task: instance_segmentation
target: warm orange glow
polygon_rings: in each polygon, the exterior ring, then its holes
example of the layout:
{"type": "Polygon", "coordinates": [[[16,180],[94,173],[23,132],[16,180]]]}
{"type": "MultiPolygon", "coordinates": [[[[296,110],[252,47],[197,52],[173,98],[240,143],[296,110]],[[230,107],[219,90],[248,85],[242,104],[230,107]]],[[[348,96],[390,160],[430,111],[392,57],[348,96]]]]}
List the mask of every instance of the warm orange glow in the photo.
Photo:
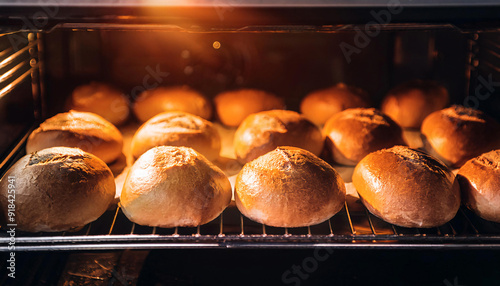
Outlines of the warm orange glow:
{"type": "Polygon", "coordinates": [[[221,43],[218,41],[214,41],[213,44],[213,48],[215,49],[219,49],[221,47],[221,43]]]}

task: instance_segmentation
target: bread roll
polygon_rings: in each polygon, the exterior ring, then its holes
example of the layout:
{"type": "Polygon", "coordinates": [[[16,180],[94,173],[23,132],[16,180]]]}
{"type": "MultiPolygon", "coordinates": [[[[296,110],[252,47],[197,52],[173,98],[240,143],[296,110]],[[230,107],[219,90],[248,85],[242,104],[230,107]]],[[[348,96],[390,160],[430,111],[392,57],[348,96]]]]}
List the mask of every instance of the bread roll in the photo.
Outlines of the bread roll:
{"type": "Polygon", "coordinates": [[[354,109],[348,109],[338,113],[328,120],[323,129],[323,133],[326,137],[327,146],[330,150],[334,161],[340,164],[354,166],[363,158],[370,153],[374,151],[398,145],[406,145],[403,136],[402,129],[391,119],[386,115],[379,111],[373,108],[368,109],[362,108],[356,108],[354,109]]]}
{"type": "Polygon", "coordinates": [[[219,216],[230,202],[232,194],[231,187],[228,179],[221,170],[192,148],[182,147],[159,146],[151,149],[142,155],[133,165],[125,181],[121,195],[121,205],[124,213],[131,221],[143,225],[165,227],[191,227],[205,224],[219,216]]]}
{"type": "Polygon", "coordinates": [[[500,150],[494,150],[466,162],[460,169],[457,176],[462,193],[462,197],[463,203],[467,206],[483,219],[500,223],[500,150]]]}
{"type": "Polygon", "coordinates": [[[422,133],[425,147],[430,153],[443,161],[448,165],[454,167],[459,167],[469,160],[491,150],[500,149],[500,125],[493,119],[482,112],[474,109],[456,105],[430,114],[423,122],[421,131],[422,133]]]}
{"type": "Polygon", "coordinates": [[[216,110],[218,117],[223,124],[228,126],[235,127],[239,126],[242,121],[250,114],[273,109],[284,109],[284,103],[282,99],[270,93],[264,91],[253,89],[241,89],[237,90],[224,92],[217,95],[214,100],[216,110]]]}
{"type": "Polygon", "coordinates": [[[448,105],[449,101],[448,91],[441,85],[436,82],[427,80],[414,80],[402,84],[391,90],[384,99],[382,103],[382,111],[404,128],[419,128],[426,116],[433,112],[444,108],[448,105]]]}
{"type": "Polygon", "coordinates": [[[436,227],[444,224],[455,216],[460,206],[460,189],[453,173],[445,165],[423,152],[404,146],[397,146],[374,152],[362,159],[356,167],[353,174],[353,183],[363,203],[372,214],[388,222],[399,226],[427,228],[436,227]]]}
{"type": "Polygon", "coordinates": [[[166,145],[167,146],[179,146],[190,147],[205,156],[208,160],[213,161],[219,157],[221,146],[221,141],[218,132],[215,128],[212,123],[200,117],[184,112],[165,112],[155,116],[142,125],[135,134],[132,140],[131,150],[132,154],[136,159],[148,150],[156,146],[166,145]]]}
{"type": "Polygon", "coordinates": [[[235,152],[238,161],[244,164],[264,154],[273,150],[279,146],[289,146],[298,147],[309,151],[316,155],[320,154],[324,144],[324,140],[320,130],[312,123],[296,112],[283,110],[273,110],[256,113],[249,116],[244,120],[238,128],[235,134],[234,141],[235,152]]]}
{"type": "Polygon", "coordinates": [[[241,213],[252,220],[266,225],[278,227],[302,227],[320,223],[330,218],[342,209],[345,203],[346,195],[345,183],[337,172],[331,166],[308,151],[292,147],[279,147],[274,150],[245,165],[237,176],[235,188],[235,198],[236,204],[241,213]]]}
{"type": "Polygon", "coordinates": [[[168,111],[182,111],[196,115],[208,120],[212,118],[212,106],[209,100],[200,93],[185,86],[178,86],[174,87],[160,87],[150,90],[144,91],[136,100],[133,106],[133,110],[135,115],[141,122],[145,122],[157,114],[168,111]]]}
{"type": "Polygon", "coordinates": [[[75,147],[95,155],[105,162],[110,163],[116,160],[122,154],[123,140],[122,136],[116,127],[101,117],[93,113],[73,111],[64,113],[60,113],[46,120],[36,129],[31,133],[27,141],[26,152],[30,153],[47,148],[60,146],[67,147],[75,147]]]}
{"type": "Polygon", "coordinates": [[[367,100],[367,93],[361,89],[351,86],[346,85],[343,83],[339,83],[332,87],[311,92],[303,99],[300,106],[300,110],[303,115],[317,125],[322,125],[330,118],[334,115],[346,109],[362,107],[368,108],[369,104],[367,100]]]}
{"type": "Polygon", "coordinates": [[[91,112],[99,115],[114,125],[122,125],[128,118],[130,111],[129,102],[125,95],[115,88],[107,84],[95,82],[90,82],[92,83],[79,86],[75,88],[70,98],[69,109],[77,110],[78,111],[91,112]]]}
{"type": "Polygon", "coordinates": [[[50,232],[65,231],[79,228],[99,218],[106,210],[108,206],[112,201],[115,193],[115,185],[113,175],[104,162],[95,156],[76,148],[56,147],[46,149],[24,156],[10,168],[0,182],[0,193],[1,225],[6,228],[6,224],[15,223],[18,230],[30,232],[50,232]],[[15,212],[14,221],[9,220],[8,211],[10,203],[15,205],[15,212]]]}

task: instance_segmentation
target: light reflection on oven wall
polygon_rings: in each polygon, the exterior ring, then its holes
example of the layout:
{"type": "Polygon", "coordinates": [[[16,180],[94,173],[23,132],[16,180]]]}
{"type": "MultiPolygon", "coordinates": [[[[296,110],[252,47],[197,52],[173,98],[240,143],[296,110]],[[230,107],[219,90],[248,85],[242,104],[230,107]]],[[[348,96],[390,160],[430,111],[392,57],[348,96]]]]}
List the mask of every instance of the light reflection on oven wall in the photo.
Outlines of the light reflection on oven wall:
{"type": "MultiPolygon", "coordinates": [[[[47,99],[50,104],[49,115],[62,111],[64,100],[77,85],[96,80],[114,84],[131,97],[137,97],[131,90],[137,86],[143,86],[148,67],[170,74],[159,83],[163,86],[189,85],[211,98],[221,91],[246,87],[265,89],[285,98],[288,109],[298,110],[300,101],[308,92],[342,82],[361,87],[370,93],[373,105],[377,107],[388,90],[401,82],[417,78],[438,80],[449,89],[452,103],[462,104],[467,92],[466,76],[467,56],[467,36],[453,30],[413,31],[385,31],[374,37],[360,53],[352,56],[352,61],[348,63],[339,47],[342,42],[352,43],[356,35],[355,31],[332,33],[204,33],[169,31],[116,31],[82,31],[56,30],[45,35],[47,99]]],[[[491,104],[485,103],[478,108],[488,108],[491,104]]]]}

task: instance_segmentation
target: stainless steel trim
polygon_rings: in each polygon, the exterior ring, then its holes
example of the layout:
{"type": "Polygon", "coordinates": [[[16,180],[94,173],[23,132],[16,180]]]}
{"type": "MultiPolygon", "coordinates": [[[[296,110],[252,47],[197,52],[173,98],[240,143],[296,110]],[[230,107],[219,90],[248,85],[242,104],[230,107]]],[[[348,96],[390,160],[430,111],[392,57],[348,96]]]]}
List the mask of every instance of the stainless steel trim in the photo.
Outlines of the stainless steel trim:
{"type": "MultiPolygon", "coordinates": [[[[226,243],[205,243],[201,244],[183,243],[125,243],[121,244],[78,244],[58,245],[50,247],[44,246],[16,246],[16,251],[83,251],[136,249],[198,249],[202,248],[207,249],[292,249],[327,248],[346,249],[449,249],[466,249],[470,250],[481,249],[500,249],[500,244],[387,244],[365,243],[350,244],[336,243],[329,244],[321,243],[315,243],[289,244],[285,243],[279,244],[251,243],[240,243],[236,244],[226,243]]],[[[0,252],[7,251],[7,247],[0,247],[0,252]]]]}

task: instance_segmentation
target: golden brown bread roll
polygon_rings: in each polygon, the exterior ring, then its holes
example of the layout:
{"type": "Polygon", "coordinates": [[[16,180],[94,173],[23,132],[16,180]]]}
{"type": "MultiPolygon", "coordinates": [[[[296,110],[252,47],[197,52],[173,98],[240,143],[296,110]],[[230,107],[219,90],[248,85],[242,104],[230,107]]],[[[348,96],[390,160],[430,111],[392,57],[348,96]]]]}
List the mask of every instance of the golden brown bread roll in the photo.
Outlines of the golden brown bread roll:
{"type": "Polygon", "coordinates": [[[129,102],[125,95],[115,88],[105,83],[93,82],[89,84],[81,85],[75,88],[69,100],[69,109],[86,112],[91,112],[99,115],[114,125],[122,125],[128,118],[130,111],[129,102]]]}
{"type": "Polygon", "coordinates": [[[311,92],[303,99],[300,106],[300,110],[303,115],[317,125],[322,125],[330,118],[334,115],[346,109],[362,107],[368,108],[369,104],[367,100],[367,93],[361,89],[356,87],[346,85],[343,83],[339,83],[332,87],[311,92]]]}
{"type": "Polygon", "coordinates": [[[220,136],[212,123],[200,117],[184,112],[165,112],[155,116],[142,125],[135,134],[132,140],[131,151],[133,156],[137,158],[150,149],[156,146],[179,146],[190,147],[205,156],[208,160],[213,161],[219,157],[221,146],[220,136]]]}
{"type": "Polygon", "coordinates": [[[337,172],[328,164],[308,151],[292,147],[279,147],[274,150],[245,165],[237,176],[235,188],[235,198],[236,204],[241,213],[252,220],[271,226],[280,227],[302,227],[320,223],[330,218],[343,208],[346,198],[345,183],[337,172]]]}
{"type": "Polygon", "coordinates": [[[108,206],[112,201],[115,193],[115,185],[113,175],[105,163],[95,156],[76,148],[55,147],[46,149],[24,156],[10,168],[0,182],[0,193],[1,225],[5,228],[7,223],[16,223],[18,230],[33,232],[45,231],[50,232],[65,231],[81,227],[99,218],[106,210],[108,206]],[[15,221],[7,221],[9,204],[13,198],[15,207],[15,221]]]}
{"type": "Polygon", "coordinates": [[[379,111],[373,108],[356,108],[345,110],[336,114],[327,121],[323,129],[323,133],[326,137],[327,145],[331,152],[334,161],[340,164],[354,166],[363,158],[370,153],[374,151],[398,145],[406,145],[403,136],[402,130],[399,125],[386,115],[379,111]]]}
{"type": "Polygon", "coordinates": [[[353,174],[353,183],[363,203],[372,214],[388,222],[399,226],[428,228],[443,225],[455,216],[460,206],[460,189],[453,173],[445,165],[423,152],[404,146],[397,146],[377,151],[370,154],[361,160],[356,167],[353,174]]]}
{"type": "Polygon", "coordinates": [[[460,169],[457,176],[461,190],[463,203],[476,213],[479,216],[484,219],[500,223],[500,150],[494,150],[466,162],[460,169]]]}
{"type": "Polygon", "coordinates": [[[450,166],[455,167],[461,167],[465,162],[486,152],[500,148],[500,125],[493,119],[482,112],[474,109],[456,105],[430,114],[423,122],[421,131],[423,136],[424,144],[429,153],[440,159],[450,166]]]}
{"type": "Polygon", "coordinates": [[[134,103],[133,108],[134,114],[141,122],[145,122],[157,114],[168,111],[182,111],[196,115],[208,120],[212,118],[212,106],[209,100],[204,96],[198,92],[186,86],[178,86],[174,87],[160,87],[145,91],[138,97],[134,103]]]}
{"type": "Polygon", "coordinates": [[[238,128],[235,134],[234,141],[235,153],[239,162],[244,163],[248,162],[264,154],[273,150],[279,146],[289,146],[298,147],[309,151],[316,155],[321,153],[324,143],[324,139],[319,128],[296,112],[284,110],[272,110],[252,114],[245,119],[238,128]]]}
{"type": "Polygon", "coordinates": [[[163,227],[194,226],[205,224],[219,216],[230,202],[232,193],[229,180],[221,170],[192,148],[180,147],[160,146],[151,149],[142,155],[131,168],[125,181],[121,195],[121,205],[124,213],[131,221],[143,225],[163,227]]]}
{"type": "Polygon", "coordinates": [[[67,147],[75,147],[95,155],[105,162],[110,163],[116,160],[122,154],[123,140],[122,136],[116,127],[101,117],[93,113],[73,111],[64,113],[60,113],[46,120],[36,129],[31,133],[27,141],[26,152],[30,153],[47,148],[60,146],[67,147]]]}
{"type": "Polygon", "coordinates": [[[216,110],[218,117],[223,124],[228,126],[235,127],[239,126],[242,121],[250,114],[273,109],[284,109],[284,103],[282,99],[273,94],[264,91],[253,89],[239,89],[241,90],[228,91],[218,94],[214,100],[216,110]]]}
{"type": "Polygon", "coordinates": [[[414,80],[402,84],[389,91],[382,103],[381,111],[389,116],[403,128],[419,128],[426,116],[433,112],[444,108],[448,105],[449,99],[448,91],[441,85],[436,82],[428,80],[414,80]]]}

